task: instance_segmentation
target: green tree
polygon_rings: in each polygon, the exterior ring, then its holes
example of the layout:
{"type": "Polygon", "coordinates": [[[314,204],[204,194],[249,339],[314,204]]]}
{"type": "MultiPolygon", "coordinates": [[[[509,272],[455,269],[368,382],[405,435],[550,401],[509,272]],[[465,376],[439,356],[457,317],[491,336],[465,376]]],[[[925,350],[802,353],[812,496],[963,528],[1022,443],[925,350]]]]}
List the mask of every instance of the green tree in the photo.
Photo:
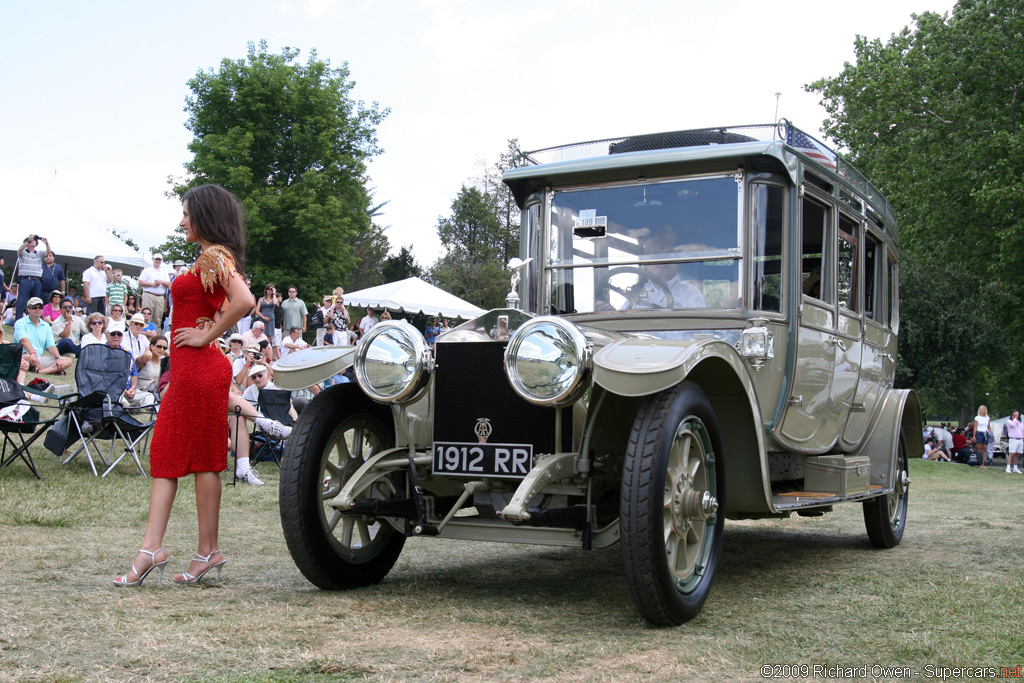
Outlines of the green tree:
{"type": "Polygon", "coordinates": [[[420,277],[423,273],[422,268],[418,265],[412,252],[412,245],[408,246],[402,246],[399,253],[395,255],[387,257],[384,262],[382,271],[384,282],[392,282],[414,277],[420,277]]]}
{"type": "Polygon", "coordinates": [[[926,398],[926,409],[940,409],[940,404],[956,401],[957,412],[971,412],[986,393],[1010,396],[1014,368],[1024,361],[1024,349],[1004,343],[1024,332],[1024,319],[1015,313],[1024,294],[1024,209],[1024,134],[1021,101],[1024,94],[1024,13],[1018,3],[1002,0],[961,0],[947,16],[930,13],[914,16],[915,28],[906,27],[886,41],[858,36],[854,44],[856,63],[847,63],[840,75],[815,81],[806,88],[821,94],[828,116],[823,125],[826,134],[850,150],[853,162],[871,178],[894,205],[900,227],[904,263],[901,300],[907,336],[900,339],[901,355],[909,366],[900,379],[913,382],[926,398]],[[941,322],[946,311],[954,311],[964,336],[941,322]],[[966,369],[936,371],[934,365],[963,365],[966,369]]]}
{"type": "Polygon", "coordinates": [[[511,193],[501,180],[504,171],[515,166],[519,156],[517,140],[509,140],[506,148],[494,165],[484,165],[483,172],[472,186],[463,185],[453,202],[451,216],[438,218],[437,231],[448,252],[428,269],[427,280],[464,299],[484,308],[502,307],[509,287],[509,277],[504,265],[519,253],[519,210],[511,193]]]}
{"type": "Polygon", "coordinates": [[[326,291],[339,283],[351,288],[350,276],[378,255],[382,239],[386,256],[386,237],[371,221],[375,210],[367,184],[366,160],[380,153],[375,130],[389,111],[374,104],[367,106],[349,98],[353,86],[347,66],[333,67],[312,50],[305,64],[297,62],[299,50],[285,47],[280,54],[269,54],[265,40],[257,46],[249,42],[246,59],[221,61],[219,70],[200,71],[188,83],[192,95],[186,99],[187,128],[195,135],[188,148],[195,156],[185,165],[189,180],[175,184],[174,190],[180,197],[192,187],[206,183],[219,183],[236,194],[245,206],[247,231],[247,272],[256,284],[269,281],[295,283],[301,291],[326,291]]]}

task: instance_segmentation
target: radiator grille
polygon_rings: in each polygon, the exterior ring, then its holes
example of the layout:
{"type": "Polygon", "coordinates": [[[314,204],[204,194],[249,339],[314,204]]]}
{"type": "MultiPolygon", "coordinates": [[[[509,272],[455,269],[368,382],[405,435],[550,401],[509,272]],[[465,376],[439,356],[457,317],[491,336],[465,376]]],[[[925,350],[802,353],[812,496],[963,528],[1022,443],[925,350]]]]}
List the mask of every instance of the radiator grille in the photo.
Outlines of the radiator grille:
{"type": "Polygon", "coordinates": [[[538,406],[522,400],[511,388],[503,367],[503,354],[507,342],[438,343],[435,350],[436,366],[434,378],[434,441],[478,442],[474,429],[479,418],[489,418],[493,431],[488,438],[488,442],[532,444],[537,454],[571,450],[572,446],[572,407],[562,408],[563,443],[561,449],[555,449],[555,408],[538,406]]]}

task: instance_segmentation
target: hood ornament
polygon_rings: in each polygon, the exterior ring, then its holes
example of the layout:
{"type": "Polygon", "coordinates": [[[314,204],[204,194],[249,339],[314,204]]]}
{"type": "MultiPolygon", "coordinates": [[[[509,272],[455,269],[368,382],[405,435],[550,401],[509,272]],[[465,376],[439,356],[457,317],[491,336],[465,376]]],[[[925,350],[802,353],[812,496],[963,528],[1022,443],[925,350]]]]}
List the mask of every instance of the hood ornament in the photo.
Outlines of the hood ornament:
{"type": "Polygon", "coordinates": [[[515,257],[510,260],[507,267],[512,272],[510,290],[506,297],[506,303],[507,307],[515,309],[520,309],[521,300],[518,293],[518,286],[521,278],[522,270],[525,266],[533,260],[532,257],[525,260],[515,257]]]}

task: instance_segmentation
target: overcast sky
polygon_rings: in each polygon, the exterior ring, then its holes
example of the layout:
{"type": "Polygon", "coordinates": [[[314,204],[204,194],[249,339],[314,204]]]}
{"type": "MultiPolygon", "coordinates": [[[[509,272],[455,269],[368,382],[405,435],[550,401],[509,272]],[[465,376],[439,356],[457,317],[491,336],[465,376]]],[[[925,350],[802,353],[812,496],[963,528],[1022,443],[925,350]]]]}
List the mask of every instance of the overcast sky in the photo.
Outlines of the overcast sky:
{"type": "MultiPolygon", "coordinates": [[[[494,162],[510,137],[527,150],[580,141],[687,128],[772,122],[777,114],[814,133],[825,116],[816,96],[803,92],[803,84],[838,73],[852,56],[855,35],[886,39],[912,22],[912,13],[950,11],[953,0],[862,0],[858,3],[744,0],[729,3],[579,0],[502,2],[478,0],[302,0],[106,1],[4,2],[0,11],[0,59],[4,66],[3,103],[0,113],[0,197],[8,208],[55,173],[87,212],[102,225],[122,230],[145,248],[162,242],[180,220],[180,205],[165,197],[168,176],[182,175],[190,134],[184,127],[188,78],[227,59],[244,58],[247,41],[267,40],[273,53],[285,46],[300,48],[304,62],[311,48],[334,65],[349,63],[356,98],[392,109],[378,132],[384,153],[369,164],[376,201],[388,203],[381,218],[394,250],[410,244],[419,262],[427,266],[443,251],[434,229],[439,215],[446,215],[461,184],[478,173],[481,161],[494,162]]],[[[32,230],[7,223],[3,229],[32,230]]]]}

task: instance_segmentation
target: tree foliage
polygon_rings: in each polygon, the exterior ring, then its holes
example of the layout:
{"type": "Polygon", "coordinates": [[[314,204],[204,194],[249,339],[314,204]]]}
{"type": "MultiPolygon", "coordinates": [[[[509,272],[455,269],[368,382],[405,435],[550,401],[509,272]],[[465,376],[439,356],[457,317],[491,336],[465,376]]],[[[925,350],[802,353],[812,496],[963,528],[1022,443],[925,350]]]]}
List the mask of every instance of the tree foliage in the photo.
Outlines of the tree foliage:
{"type": "Polygon", "coordinates": [[[500,180],[504,171],[514,166],[518,156],[518,142],[510,139],[507,147],[494,165],[485,166],[482,174],[472,186],[463,185],[452,203],[452,210],[450,216],[438,218],[437,231],[447,253],[432,265],[426,275],[429,281],[466,300],[484,308],[491,308],[503,305],[508,289],[509,277],[505,269],[507,262],[519,254],[519,210],[510,191],[500,180]]]}
{"type": "Polygon", "coordinates": [[[402,246],[398,254],[387,257],[384,261],[382,271],[384,282],[393,282],[403,280],[412,277],[418,277],[422,276],[423,272],[422,268],[418,265],[412,252],[412,245],[407,246],[402,246]]]}
{"type": "MultiPolygon", "coordinates": [[[[195,156],[185,165],[190,177],[173,188],[180,197],[193,186],[215,182],[234,192],[245,206],[247,231],[247,271],[257,285],[268,281],[295,283],[301,292],[326,291],[341,283],[352,289],[351,277],[370,265],[379,271],[380,260],[387,256],[387,237],[372,223],[372,198],[367,186],[366,161],[380,152],[375,129],[389,112],[375,104],[368,106],[349,98],[353,86],[347,66],[333,67],[312,50],[305,64],[298,63],[299,50],[285,47],[280,54],[269,54],[265,40],[257,46],[249,42],[246,59],[222,61],[218,70],[199,71],[188,83],[192,95],[186,100],[187,128],[195,135],[188,148],[195,156]]],[[[177,246],[173,235],[167,246],[177,246]]]]}
{"type": "Polygon", "coordinates": [[[954,407],[968,413],[990,392],[1016,401],[1024,397],[1010,387],[1011,370],[1024,359],[1020,346],[1005,344],[1024,330],[1024,318],[1016,314],[1024,289],[1020,274],[1024,264],[1024,134],[1021,105],[1024,94],[1024,13],[1019,3],[1002,0],[961,0],[948,16],[929,13],[914,16],[915,28],[907,27],[886,41],[858,36],[854,44],[856,60],[835,77],[820,79],[806,87],[821,94],[828,116],[823,126],[826,134],[850,150],[853,162],[875,182],[895,207],[900,227],[904,265],[901,277],[903,318],[907,334],[900,337],[900,352],[908,367],[901,379],[914,382],[931,410],[954,407]]]}

